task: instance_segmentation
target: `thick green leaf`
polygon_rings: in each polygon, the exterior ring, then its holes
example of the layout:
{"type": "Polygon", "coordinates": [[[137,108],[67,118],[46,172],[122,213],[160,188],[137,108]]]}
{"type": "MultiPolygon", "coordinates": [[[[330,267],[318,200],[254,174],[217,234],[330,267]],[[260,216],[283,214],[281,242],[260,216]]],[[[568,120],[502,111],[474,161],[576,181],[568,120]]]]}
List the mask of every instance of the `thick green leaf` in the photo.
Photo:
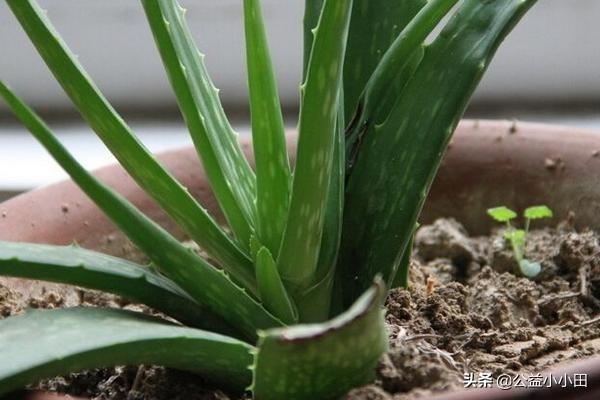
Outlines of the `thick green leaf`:
{"type": "Polygon", "coordinates": [[[350,304],[368,285],[372,276],[381,273],[388,282],[393,280],[402,255],[410,239],[417,219],[448,142],[473,92],[501,42],[515,24],[535,2],[534,0],[514,0],[494,1],[466,0],[434,42],[426,48],[424,58],[416,72],[408,83],[386,122],[373,128],[366,133],[354,168],[347,185],[342,256],[339,265],[339,277],[343,280],[345,304],[350,304]]]}
{"type": "Polygon", "coordinates": [[[417,229],[419,228],[418,222],[407,246],[403,254],[393,281],[391,287],[392,289],[400,287],[405,288],[409,288],[410,269],[411,261],[413,253],[414,242],[417,229]]]}
{"type": "Polygon", "coordinates": [[[145,191],[157,201],[161,206],[190,236],[194,240],[222,265],[234,266],[239,269],[251,269],[251,261],[233,243],[199,204],[164,168],[138,140],[124,121],[97,88],[46,17],[45,12],[32,0],[7,0],[8,4],[49,68],[82,115],[127,171],[145,191]]]}
{"type": "MultiPolygon", "coordinates": [[[[344,132],[345,126],[343,101],[344,96],[340,95],[340,103],[338,107],[338,117],[336,123],[336,138],[324,220],[323,234],[321,240],[318,263],[313,280],[313,285],[296,296],[296,301],[300,314],[300,321],[305,322],[320,322],[326,320],[329,316],[330,305],[332,297],[333,280],[341,236],[341,231],[343,208],[344,185],[345,169],[345,145],[344,132]]],[[[324,0],[307,0],[305,4],[304,27],[304,79],[306,75],[316,29],[323,8],[324,0]]]]}
{"type": "Polygon", "coordinates": [[[117,365],[158,364],[196,373],[227,387],[242,391],[251,381],[251,374],[247,367],[252,363],[252,346],[231,338],[209,332],[174,325],[162,320],[129,311],[91,308],[73,308],[48,311],[30,311],[22,316],[13,317],[0,321],[0,348],[2,352],[2,361],[0,365],[0,395],[41,379],[91,368],[117,365]]]}
{"type": "Polygon", "coordinates": [[[261,242],[272,252],[276,253],[279,249],[288,211],[291,181],[291,175],[286,144],[284,124],[276,82],[274,76],[262,14],[260,0],[244,0],[247,63],[251,113],[253,144],[256,165],[257,187],[256,203],[258,219],[258,231],[261,242]]]}
{"type": "Polygon", "coordinates": [[[181,289],[171,281],[145,267],[118,258],[72,246],[66,247],[24,243],[0,242],[0,275],[63,283],[112,293],[149,306],[191,326],[234,335],[235,330],[229,326],[203,306],[193,300],[181,289]]]}
{"type": "Polygon", "coordinates": [[[250,253],[254,262],[256,261],[257,256],[258,252],[263,246],[255,235],[252,235],[250,239],[250,243],[249,250],[250,248],[250,253]]]}
{"type": "MultiPolygon", "coordinates": [[[[367,82],[383,56],[397,36],[413,18],[426,2],[426,0],[355,0],[352,13],[346,60],[344,70],[345,117],[347,121],[351,120],[356,110],[359,98],[367,82]]],[[[388,84],[392,83],[388,80],[388,84]]]]}
{"type": "Polygon", "coordinates": [[[240,244],[246,248],[256,221],[254,200],[256,188],[255,177],[239,145],[236,134],[230,125],[219,100],[218,92],[209,76],[201,54],[195,44],[185,19],[185,11],[175,0],[144,0],[143,5],[158,48],[181,109],[216,196],[227,219],[240,244]]]}
{"type": "Polygon", "coordinates": [[[326,323],[311,325],[303,325],[261,332],[254,367],[254,380],[252,390],[257,400],[283,399],[294,400],[306,400],[335,398],[353,387],[366,383],[374,377],[374,369],[381,355],[387,350],[388,340],[382,305],[386,292],[384,285],[379,281],[376,285],[365,293],[347,312],[326,323]]]}
{"type": "Polygon", "coordinates": [[[336,141],[328,193],[325,218],[317,268],[312,284],[308,289],[297,295],[296,302],[300,315],[300,321],[307,323],[320,322],[327,320],[330,316],[331,301],[337,302],[340,292],[332,292],[340,244],[343,215],[345,168],[345,153],[344,132],[343,105],[340,104],[336,129],[336,141]]]}
{"type": "Polygon", "coordinates": [[[279,274],[276,264],[270,252],[266,247],[262,247],[256,254],[256,272],[257,282],[261,299],[266,309],[276,316],[282,321],[288,324],[292,324],[298,322],[298,313],[284,286],[279,274]]]}
{"type": "MultiPolygon", "coordinates": [[[[357,101],[356,112],[348,129],[347,136],[347,143],[349,166],[351,168],[362,143],[362,137],[369,128],[381,123],[387,119],[391,109],[401,95],[404,88],[423,58],[422,45],[426,38],[435,28],[441,20],[459,0],[431,0],[425,4],[404,28],[391,44],[374,69],[357,101]]],[[[410,3],[415,7],[414,2],[410,3]]]]}
{"type": "Polygon", "coordinates": [[[430,0],[416,14],[391,44],[374,70],[366,85],[365,90],[359,102],[362,102],[363,113],[370,115],[385,98],[391,87],[389,83],[394,80],[395,76],[409,64],[411,57],[423,43],[427,37],[459,0],[430,0]]]}
{"type": "Polygon", "coordinates": [[[315,34],[315,30],[318,24],[322,12],[323,6],[325,0],[305,0],[305,8],[303,24],[303,80],[305,79],[310,59],[315,34]]]}
{"type": "MultiPolygon", "coordinates": [[[[120,195],[106,187],[87,171],[72,157],[38,116],[9,91],[9,104],[20,119],[75,182],[95,203],[152,261],[166,275],[189,294],[193,299],[209,308],[212,312],[220,316],[231,325],[239,329],[246,337],[256,338],[256,328],[268,328],[283,324],[270,314],[253,298],[230,279],[226,273],[213,267],[179,242],[165,230],[147,217],[120,195]]],[[[240,274],[235,277],[256,294],[257,290],[253,276],[249,277],[240,274]]]]}
{"type": "Polygon", "coordinates": [[[327,203],[328,187],[330,182],[335,145],[336,127],[342,82],[341,81],[346,42],[352,1],[326,0],[316,33],[305,83],[299,123],[299,138],[289,215],[280,252],[277,260],[283,281],[294,291],[299,288],[305,288],[312,283],[317,265],[327,203]]]}

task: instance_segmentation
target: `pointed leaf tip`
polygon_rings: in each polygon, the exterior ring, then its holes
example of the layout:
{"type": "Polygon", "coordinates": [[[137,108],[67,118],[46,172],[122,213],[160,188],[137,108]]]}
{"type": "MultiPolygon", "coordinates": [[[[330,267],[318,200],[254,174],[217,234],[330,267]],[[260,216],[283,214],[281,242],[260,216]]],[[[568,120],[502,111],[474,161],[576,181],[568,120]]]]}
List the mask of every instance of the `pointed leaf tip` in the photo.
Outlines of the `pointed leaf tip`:
{"type": "Polygon", "coordinates": [[[388,340],[381,306],[386,294],[385,286],[379,279],[348,311],[326,323],[303,325],[265,331],[264,336],[260,336],[257,355],[255,361],[253,392],[256,399],[261,400],[282,399],[299,400],[335,398],[353,387],[366,383],[373,378],[373,371],[381,355],[387,350],[388,340]]]}

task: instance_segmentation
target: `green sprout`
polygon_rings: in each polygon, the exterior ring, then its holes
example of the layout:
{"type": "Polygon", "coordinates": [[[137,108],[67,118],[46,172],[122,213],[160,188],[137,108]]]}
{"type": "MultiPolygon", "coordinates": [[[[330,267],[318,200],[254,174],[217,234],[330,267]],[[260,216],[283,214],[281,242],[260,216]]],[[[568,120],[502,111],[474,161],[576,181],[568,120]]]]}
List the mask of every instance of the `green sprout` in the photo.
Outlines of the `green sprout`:
{"type": "Polygon", "coordinates": [[[529,260],[524,256],[531,219],[532,220],[554,217],[551,209],[545,205],[528,207],[523,213],[525,220],[525,224],[524,229],[517,229],[512,225],[511,221],[517,217],[517,213],[507,207],[503,206],[492,208],[487,210],[488,215],[497,221],[506,224],[506,229],[504,233],[505,239],[510,243],[514,257],[518,264],[521,273],[528,278],[535,278],[541,271],[541,263],[529,260]]]}
{"type": "Polygon", "coordinates": [[[0,80],[0,97],[76,183],[151,261],[152,268],[77,247],[0,242],[0,275],[50,281],[110,292],[152,307],[165,317],[152,317],[116,309],[78,308],[30,312],[0,321],[0,359],[11,362],[0,362],[0,396],[40,379],[87,368],[128,364],[158,364],[199,374],[229,390],[248,391],[255,399],[329,399],[373,379],[375,365],[389,346],[382,307],[389,288],[408,285],[408,268],[414,227],[449,140],[499,45],[536,0],[483,1],[479,0],[307,0],[304,21],[304,65],[295,167],[290,167],[281,108],[259,0],[243,0],[248,79],[255,169],[246,160],[186,22],[185,12],[175,0],[145,0],[141,2],[182,115],[227,223],[225,230],[137,139],[136,135],[100,91],[34,0],[5,0],[78,112],[142,189],[210,256],[210,261],[199,256],[82,167],[57,139],[50,127],[0,80]],[[440,34],[429,40],[439,24],[444,24],[440,34]]]}

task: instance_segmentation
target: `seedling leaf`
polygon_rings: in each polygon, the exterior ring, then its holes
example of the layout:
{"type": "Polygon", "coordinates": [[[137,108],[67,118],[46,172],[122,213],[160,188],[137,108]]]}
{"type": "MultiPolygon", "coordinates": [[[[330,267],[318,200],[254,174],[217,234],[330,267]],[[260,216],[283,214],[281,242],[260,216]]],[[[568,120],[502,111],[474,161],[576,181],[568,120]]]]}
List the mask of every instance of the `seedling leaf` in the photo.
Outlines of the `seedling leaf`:
{"type": "Polygon", "coordinates": [[[494,219],[499,222],[507,222],[517,217],[516,212],[504,206],[501,206],[493,208],[487,210],[488,215],[494,219]]]}
{"type": "Polygon", "coordinates": [[[553,212],[548,206],[544,205],[540,205],[536,206],[528,207],[524,212],[524,217],[531,220],[537,219],[548,218],[553,218],[553,212]]]}

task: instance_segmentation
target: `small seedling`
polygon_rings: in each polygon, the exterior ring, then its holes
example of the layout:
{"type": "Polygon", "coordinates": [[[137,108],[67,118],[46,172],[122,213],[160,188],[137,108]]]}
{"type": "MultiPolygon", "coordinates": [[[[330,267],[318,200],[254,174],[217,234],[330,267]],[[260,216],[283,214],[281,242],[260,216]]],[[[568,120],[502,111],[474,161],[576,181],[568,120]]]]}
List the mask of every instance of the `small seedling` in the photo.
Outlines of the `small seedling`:
{"type": "Polygon", "coordinates": [[[524,254],[531,220],[554,217],[551,209],[543,204],[539,206],[533,206],[526,209],[523,214],[525,221],[524,229],[518,229],[513,226],[511,221],[517,217],[517,213],[507,207],[503,206],[493,208],[486,210],[489,215],[498,222],[505,223],[507,228],[504,234],[505,239],[510,242],[513,252],[514,258],[518,263],[521,273],[528,278],[533,278],[539,274],[541,270],[541,266],[539,262],[529,260],[523,256],[524,254]]]}

